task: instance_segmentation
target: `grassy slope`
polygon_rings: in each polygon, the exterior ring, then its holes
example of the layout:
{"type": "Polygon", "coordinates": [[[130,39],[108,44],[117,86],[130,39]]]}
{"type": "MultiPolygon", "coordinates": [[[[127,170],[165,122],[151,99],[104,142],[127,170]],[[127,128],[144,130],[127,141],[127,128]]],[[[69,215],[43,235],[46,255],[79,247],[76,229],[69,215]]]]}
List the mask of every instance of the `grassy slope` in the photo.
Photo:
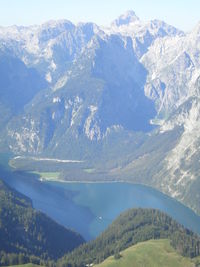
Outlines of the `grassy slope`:
{"type": "Polygon", "coordinates": [[[162,267],[190,267],[195,266],[193,262],[189,259],[181,256],[170,246],[170,241],[166,239],[162,239],[158,240],[153,240],[142,242],[127,249],[121,252],[122,257],[116,261],[113,256],[107,258],[104,262],[100,264],[94,266],[103,267],[162,267]]]}
{"type": "MultiPolygon", "coordinates": [[[[85,244],[84,244],[70,253],[66,254],[63,258],[59,260],[59,266],[65,267],[67,263],[79,267],[94,263],[94,264],[101,263],[110,256],[114,255],[118,251],[122,251],[138,243],[154,239],[167,239],[171,240],[171,245],[182,255],[192,258],[200,254],[200,238],[190,231],[184,228],[170,217],[160,211],[152,209],[131,209],[121,214],[99,237],[85,244]]],[[[158,253],[159,249],[155,249],[155,253],[158,253]]]]}

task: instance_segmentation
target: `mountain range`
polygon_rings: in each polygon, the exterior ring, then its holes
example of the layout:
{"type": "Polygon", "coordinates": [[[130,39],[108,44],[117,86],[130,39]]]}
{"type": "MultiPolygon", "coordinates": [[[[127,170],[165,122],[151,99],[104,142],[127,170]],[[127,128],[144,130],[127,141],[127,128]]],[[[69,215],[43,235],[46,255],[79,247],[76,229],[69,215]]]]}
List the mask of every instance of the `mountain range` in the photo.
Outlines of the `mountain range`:
{"type": "Polygon", "coordinates": [[[100,161],[103,167],[105,163],[110,162],[108,173],[116,179],[148,184],[178,199],[200,214],[200,207],[199,150],[200,140],[199,136],[200,94],[200,23],[190,32],[186,33],[162,21],[156,20],[145,22],[141,21],[133,11],[128,11],[112,22],[109,27],[102,27],[92,23],[82,23],[74,24],[67,20],[51,21],[44,24],[27,27],[20,26],[0,27],[0,111],[3,115],[0,120],[0,151],[8,151],[17,155],[46,156],[64,159],[71,159],[95,162],[100,161]]]}

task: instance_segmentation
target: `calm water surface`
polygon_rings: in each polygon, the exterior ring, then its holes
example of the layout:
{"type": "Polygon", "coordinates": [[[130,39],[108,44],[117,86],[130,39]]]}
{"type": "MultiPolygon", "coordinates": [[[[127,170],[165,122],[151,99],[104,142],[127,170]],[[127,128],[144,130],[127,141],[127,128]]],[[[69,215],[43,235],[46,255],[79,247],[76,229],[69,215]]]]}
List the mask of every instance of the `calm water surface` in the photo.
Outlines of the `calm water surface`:
{"type": "Polygon", "coordinates": [[[33,205],[35,208],[42,211],[61,224],[67,227],[75,230],[80,233],[88,240],[94,238],[98,235],[122,212],[130,208],[136,207],[151,208],[156,208],[165,212],[182,224],[200,234],[200,217],[180,203],[169,197],[151,188],[145,186],[125,183],[70,183],[48,182],[42,182],[36,179],[20,177],[16,178],[8,178],[7,181],[11,186],[32,199],[33,205]]]}

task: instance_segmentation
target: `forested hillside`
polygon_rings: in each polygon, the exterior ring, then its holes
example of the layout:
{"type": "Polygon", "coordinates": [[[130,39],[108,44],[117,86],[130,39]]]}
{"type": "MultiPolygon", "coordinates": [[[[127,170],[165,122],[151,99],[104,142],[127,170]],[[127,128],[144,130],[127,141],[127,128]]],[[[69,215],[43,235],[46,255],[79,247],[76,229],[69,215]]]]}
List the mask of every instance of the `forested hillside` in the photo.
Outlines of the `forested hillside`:
{"type": "Polygon", "coordinates": [[[109,226],[107,230],[103,233],[95,240],[83,245],[64,257],[59,262],[59,266],[85,266],[86,264],[99,263],[111,255],[118,255],[121,251],[131,246],[140,242],[152,239],[161,239],[165,238],[170,239],[172,247],[179,253],[184,256],[193,257],[200,255],[200,237],[196,235],[179,224],[170,217],[160,211],[152,209],[132,209],[122,214],[109,226]]]}
{"type": "Polygon", "coordinates": [[[33,209],[31,201],[27,198],[9,187],[2,181],[0,180],[0,266],[9,265],[20,264],[28,262],[39,263],[48,260],[54,260],[62,256],[84,242],[83,238],[78,234],[58,224],[42,213],[33,209]]]}

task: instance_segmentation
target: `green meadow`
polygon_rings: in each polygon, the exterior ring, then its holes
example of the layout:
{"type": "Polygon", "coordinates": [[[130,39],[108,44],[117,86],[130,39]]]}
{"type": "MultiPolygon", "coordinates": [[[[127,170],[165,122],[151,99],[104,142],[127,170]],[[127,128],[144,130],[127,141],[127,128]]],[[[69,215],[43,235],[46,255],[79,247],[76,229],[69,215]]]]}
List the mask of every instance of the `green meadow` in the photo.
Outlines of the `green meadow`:
{"type": "Polygon", "coordinates": [[[98,265],[95,265],[95,267],[162,267],[191,267],[198,266],[198,264],[195,265],[195,260],[191,260],[180,255],[171,247],[169,240],[165,239],[159,240],[152,240],[144,242],[139,243],[136,245],[132,246],[125,250],[120,253],[121,257],[116,260],[114,256],[108,257],[105,261],[98,265]]]}

